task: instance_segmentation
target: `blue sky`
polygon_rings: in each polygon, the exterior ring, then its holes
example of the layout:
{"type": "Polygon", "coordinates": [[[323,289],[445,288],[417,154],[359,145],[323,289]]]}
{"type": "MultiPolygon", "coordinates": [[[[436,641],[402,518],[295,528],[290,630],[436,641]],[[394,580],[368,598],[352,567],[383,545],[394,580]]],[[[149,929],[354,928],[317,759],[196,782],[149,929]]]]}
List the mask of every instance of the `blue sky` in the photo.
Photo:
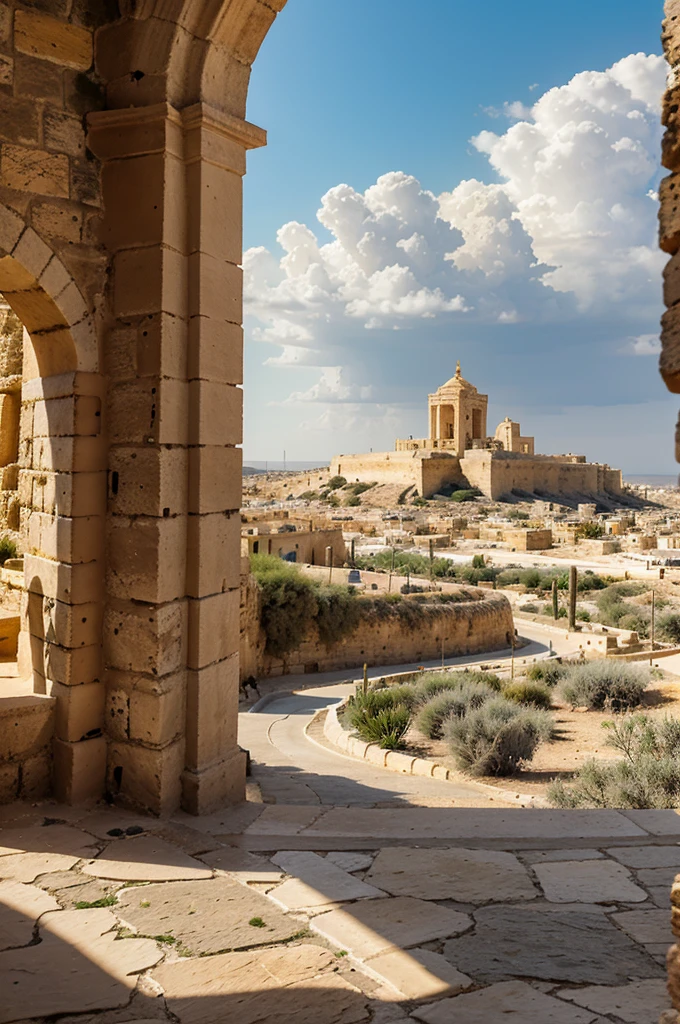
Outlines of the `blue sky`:
{"type": "Polygon", "coordinates": [[[390,448],[394,437],[424,432],[426,395],[447,378],[461,357],[465,375],[490,396],[490,418],[517,417],[542,452],[576,450],[632,472],[673,472],[672,437],[675,408],[657,376],[654,337],[658,330],[661,264],[654,248],[655,201],[646,195],[658,182],[656,92],[662,70],[658,62],[619,62],[633,53],[658,54],[662,4],[649,0],[574,0],[567,6],[529,0],[473,4],[466,0],[343,0],[290,0],[263,44],[251,79],[248,118],[268,130],[269,146],[249,155],[245,191],[244,247],[256,250],[247,260],[245,458],[272,459],[324,459],[337,452],[390,448]],[[569,84],[582,72],[600,72],[600,77],[569,84]],[[552,88],[541,115],[530,110],[552,88]],[[310,229],[287,228],[278,245],[277,231],[292,222],[310,229]],[[316,220],[322,197],[331,191],[322,219],[316,220]],[[567,132],[569,153],[554,154],[567,132]],[[545,216],[535,206],[543,193],[545,216]],[[546,156],[552,165],[541,178],[546,156]]]}

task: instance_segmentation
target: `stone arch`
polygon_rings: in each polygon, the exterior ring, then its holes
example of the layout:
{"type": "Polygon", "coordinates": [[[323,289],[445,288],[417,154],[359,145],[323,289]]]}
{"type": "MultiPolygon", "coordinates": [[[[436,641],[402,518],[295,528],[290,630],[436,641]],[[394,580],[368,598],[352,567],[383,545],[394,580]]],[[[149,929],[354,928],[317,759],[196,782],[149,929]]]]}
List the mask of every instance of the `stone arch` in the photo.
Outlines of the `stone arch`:
{"type": "Polygon", "coordinates": [[[92,311],[88,306],[77,284],[59,257],[34,228],[26,225],[24,220],[6,206],[0,205],[0,291],[24,325],[30,337],[39,374],[46,377],[69,372],[97,372],[99,363],[92,311]]]}
{"type": "Polygon", "coordinates": [[[105,747],[102,737],[103,685],[101,678],[101,617],[106,457],[102,425],[103,393],[93,316],[76,281],[50,246],[12,210],[0,204],[0,292],[24,326],[24,342],[18,482],[24,543],[24,589],[19,640],[19,676],[25,692],[51,698],[54,707],[53,786],[57,796],[71,800],[103,788],[105,747]],[[80,791],[73,784],[73,758],[88,764],[89,780],[81,772],[80,791]]]}

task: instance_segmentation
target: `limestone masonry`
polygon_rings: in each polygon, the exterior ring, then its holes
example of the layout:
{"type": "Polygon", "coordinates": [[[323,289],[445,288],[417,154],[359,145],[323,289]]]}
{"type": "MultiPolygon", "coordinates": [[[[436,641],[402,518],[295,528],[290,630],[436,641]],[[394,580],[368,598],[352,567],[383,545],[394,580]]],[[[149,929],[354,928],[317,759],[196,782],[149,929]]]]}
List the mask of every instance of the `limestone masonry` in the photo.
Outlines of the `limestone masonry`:
{"type": "Polygon", "coordinates": [[[519,424],[507,418],[497,427],[493,437],[487,436],[487,412],[488,396],[480,394],[474,386],[463,378],[458,363],[455,375],[428,397],[429,437],[397,439],[394,452],[334,456],[331,465],[331,475],[340,475],[351,481],[403,484],[404,488],[415,487],[421,497],[430,497],[442,488],[477,488],[490,499],[497,500],[510,495],[535,496],[548,500],[565,496],[601,501],[622,494],[622,472],[605,464],[588,463],[583,455],[535,455],[534,437],[522,436],[519,424]]]}

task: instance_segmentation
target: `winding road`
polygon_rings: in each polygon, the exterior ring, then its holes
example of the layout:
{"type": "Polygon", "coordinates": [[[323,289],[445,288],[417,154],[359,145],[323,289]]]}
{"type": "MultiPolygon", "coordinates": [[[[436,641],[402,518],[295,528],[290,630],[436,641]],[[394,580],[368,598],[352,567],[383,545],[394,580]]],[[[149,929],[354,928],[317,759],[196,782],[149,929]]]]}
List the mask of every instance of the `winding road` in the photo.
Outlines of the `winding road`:
{"type": "MultiPolygon", "coordinates": [[[[315,717],[318,712],[352,693],[355,685],[348,677],[357,678],[358,670],[284,677],[276,681],[281,691],[273,690],[248,712],[240,713],[239,742],[250,751],[253,780],[259,785],[263,800],[268,803],[343,806],[452,806],[502,807],[512,805],[490,791],[488,787],[470,781],[452,782],[400,774],[345,755],[326,743],[321,724],[315,717]]],[[[565,656],[575,654],[578,646],[560,630],[531,622],[519,622],[520,634],[531,642],[516,655],[516,663],[548,657],[551,643],[554,652],[565,656]]],[[[508,671],[512,654],[510,649],[471,657],[446,659],[446,666],[465,666],[494,665],[508,671]]],[[[369,670],[369,677],[376,678],[389,673],[414,669],[417,665],[379,666],[369,670]]],[[[436,667],[441,663],[429,663],[424,667],[436,667]]]]}

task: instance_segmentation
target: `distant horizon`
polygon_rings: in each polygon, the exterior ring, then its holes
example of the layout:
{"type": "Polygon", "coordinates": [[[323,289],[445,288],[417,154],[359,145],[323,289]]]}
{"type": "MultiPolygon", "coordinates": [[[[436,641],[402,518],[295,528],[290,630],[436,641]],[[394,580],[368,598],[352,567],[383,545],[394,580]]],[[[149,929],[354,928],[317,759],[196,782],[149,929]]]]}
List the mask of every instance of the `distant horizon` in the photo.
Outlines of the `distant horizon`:
{"type": "MultiPolygon", "coordinates": [[[[667,473],[642,473],[622,471],[623,479],[630,483],[649,484],[653,486],[652,482],[658,482],[660,486],[662,481],[668,483],[673,480],[677,486],[680,470],[676,469],[667,473]]],[[[298,470],[303,471],[318,468],[324,468],[330,465],[330,459],[313,460],[301,460],[287,459],[285,463],[286,471],[298,470]]],[[[282,459],[262,460],[250,460],[244,456],[243,463],[244,468],[265,469],[272,471],[284,471],[284,463],[282,459]]]]}

